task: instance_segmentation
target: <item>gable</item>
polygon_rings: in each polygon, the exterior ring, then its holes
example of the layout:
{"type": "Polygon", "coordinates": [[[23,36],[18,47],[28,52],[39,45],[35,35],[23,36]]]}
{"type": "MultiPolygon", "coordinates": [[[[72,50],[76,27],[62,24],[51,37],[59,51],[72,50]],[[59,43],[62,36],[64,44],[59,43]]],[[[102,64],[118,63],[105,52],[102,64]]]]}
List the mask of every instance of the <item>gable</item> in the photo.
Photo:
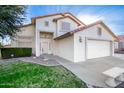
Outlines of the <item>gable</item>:
{"type": "Polygon", "coordinates": [[[95,25],[90,27],[86,29],[80,31],[74,34],[77,34],[85,36],[88,38],[100,39],[107,40],[113,40],[111,41],[116,40],[115,34],[114,36],[113,34],[109,29],[108,31],[108,27],[107,29],[103,24],[97,24],[95,25]],[[98,28],[101,28],[101,35],[98,34],[98,28]]]}
{"type": "Polygon", "coordinates": [[[86,26],[86,24],[84,23],[75,16],[69,12],[64,15],[69,16],[75,19],[79,22],[82,24],[80,25],[86,26]]]}
{"type": "Polygon", "coordinates": [[[63,18],[65,19],[61,19],[57,21],[58,26],[57,35],[58,36],[60,36],[70,31],[76,29],[74,28],[78,28],[78,24],[74,22],[74,21],[69,18],[63,18]],[[64,23],[64,22],[69,24],[69,26],[70,30],[64,31],[62,29],[62,23],[64,23]]]}
{"type": "Polygon", "coordinates": [[[43,31],[52,32],[56,31],[56,24],[57,23],[53,22],[53,18],[54,19],[57,17],[61,17],[61,15],[55,15],[57,16],[53,16],[41,18],[36,19],[36,29],[40,31],[42,30],[43,31]],[[49,26],[45,26],[44,24],[46,20],[47,21],[49,22],[49,26]]]}
{"type": "Polygon", "coordinates": [[[52,20],[55,21],[55,22],[59,20],[69,19],[76,23],[78,26],[83,25],[83,24],[78,21],[74,18],[70,16],[62,16],[64,17],[59,17],[52,20]]]}
{"type": "Polygon", "coordinates": [[[109,28],[101,24],[98,24],[97,27],[100,27],[102,30],[104,36],[109,37],[110,37],[114,40],[118,39],[117,38],[113,32],[111,31],[109,30],[111,29],[107,29],[109,28]]]}
{"type": "Polygon", "coordinates": [[[73,29],[78,28],[78,24],[74,22],[74,21],[69,18],[63,18],[65,19],[58,20],[58,22],[59,24],[57,25],[62,25],[59,23],[63,22],[67,22],[70,23],[71,29],[71,30],[75,30],[73,29]]]}

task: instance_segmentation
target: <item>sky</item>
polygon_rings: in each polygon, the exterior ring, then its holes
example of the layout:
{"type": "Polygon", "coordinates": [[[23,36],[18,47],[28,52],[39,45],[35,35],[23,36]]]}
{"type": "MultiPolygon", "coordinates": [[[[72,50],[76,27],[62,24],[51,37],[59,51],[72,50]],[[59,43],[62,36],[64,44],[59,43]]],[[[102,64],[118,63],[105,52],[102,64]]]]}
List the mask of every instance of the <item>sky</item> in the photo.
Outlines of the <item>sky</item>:
{"type": "MultiPolygon", "coordinates": [[[[81,20],[83,23],[88,24],[92,23],[96,21],[101,20],[117,35],[119,35],[124,34],[124,4],[123,6],[121,5],[103,5],[105,6],[101,5],[30,5],[32,6],[28,6],[26,12],[27,13],[26,16],[26,21],[25,19],[24,24],[27,24],[31,22],[31,18],[33,17],[45,15],[51,14],[58,13],[70,12],[71,13],[81,20]]],[[[10,40],[9,38],[5,38],[5,40],[1,41],[5,44],[10,44],[10,40]]]]}
{"type": "Polygon", "coordinates": [[[27,9],[27,14],[26,21],[24,22],[25,24],[30,23],[32,17],[40,16],[50,14],[58,13],[69,12],[76,16],[78,18],[83,22],[86,24],[89,24],[99,20],[102,20],[115,34],[120,35],[120,34],[124,34],[124,6],[119,6],[109,5],[111,6],[104,5],[106,6],[98,5],[100,6],[96,5],[97,6],[93,5],[92,6],[90,5],[38,5],[40,6],[36,5],[31,5],[33,6],[28,6],[27,9]]]}

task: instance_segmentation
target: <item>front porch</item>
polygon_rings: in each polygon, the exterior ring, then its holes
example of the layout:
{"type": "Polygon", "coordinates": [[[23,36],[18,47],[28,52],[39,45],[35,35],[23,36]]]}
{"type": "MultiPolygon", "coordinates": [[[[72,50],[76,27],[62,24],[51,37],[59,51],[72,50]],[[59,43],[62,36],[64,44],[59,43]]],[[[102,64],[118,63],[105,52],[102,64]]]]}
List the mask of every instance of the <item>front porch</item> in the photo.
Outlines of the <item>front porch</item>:
{"type": "Polygon", "coordinates": [[[45,32],[41,31],[43,32],[39,31],[41,32],[37,33],[36,38],[36,45],[34,46],[36,46],[35,50],[36,48],[35,55],[38,57],[43,54],[52,54],[53,52],[53,40],[54,34],[51,32],[45,32]]]}

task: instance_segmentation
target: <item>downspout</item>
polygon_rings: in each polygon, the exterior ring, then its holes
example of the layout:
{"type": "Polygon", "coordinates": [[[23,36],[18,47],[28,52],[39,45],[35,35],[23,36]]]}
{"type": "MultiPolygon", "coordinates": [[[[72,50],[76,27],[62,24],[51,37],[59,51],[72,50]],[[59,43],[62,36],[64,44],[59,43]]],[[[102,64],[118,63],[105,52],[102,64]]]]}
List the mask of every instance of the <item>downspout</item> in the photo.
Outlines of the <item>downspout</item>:
{"type": "Polygon", "coordinates": [[[87,59],[87,37],[85,37],[85,62],[87,59]]]}

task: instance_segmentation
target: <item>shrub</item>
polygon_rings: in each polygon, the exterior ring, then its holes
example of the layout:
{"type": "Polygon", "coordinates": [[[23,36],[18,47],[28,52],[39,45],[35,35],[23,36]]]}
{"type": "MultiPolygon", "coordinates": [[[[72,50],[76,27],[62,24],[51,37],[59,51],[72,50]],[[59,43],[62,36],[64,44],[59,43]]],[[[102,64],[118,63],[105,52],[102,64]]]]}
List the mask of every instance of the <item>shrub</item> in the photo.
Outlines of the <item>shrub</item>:
{"type": "Polygon", "coordinates": [[[1,48],[1,57],[4,59],[11,58],[22,57],[26,57],[31,56],[32,52],[32,48],[1,48]]]}

